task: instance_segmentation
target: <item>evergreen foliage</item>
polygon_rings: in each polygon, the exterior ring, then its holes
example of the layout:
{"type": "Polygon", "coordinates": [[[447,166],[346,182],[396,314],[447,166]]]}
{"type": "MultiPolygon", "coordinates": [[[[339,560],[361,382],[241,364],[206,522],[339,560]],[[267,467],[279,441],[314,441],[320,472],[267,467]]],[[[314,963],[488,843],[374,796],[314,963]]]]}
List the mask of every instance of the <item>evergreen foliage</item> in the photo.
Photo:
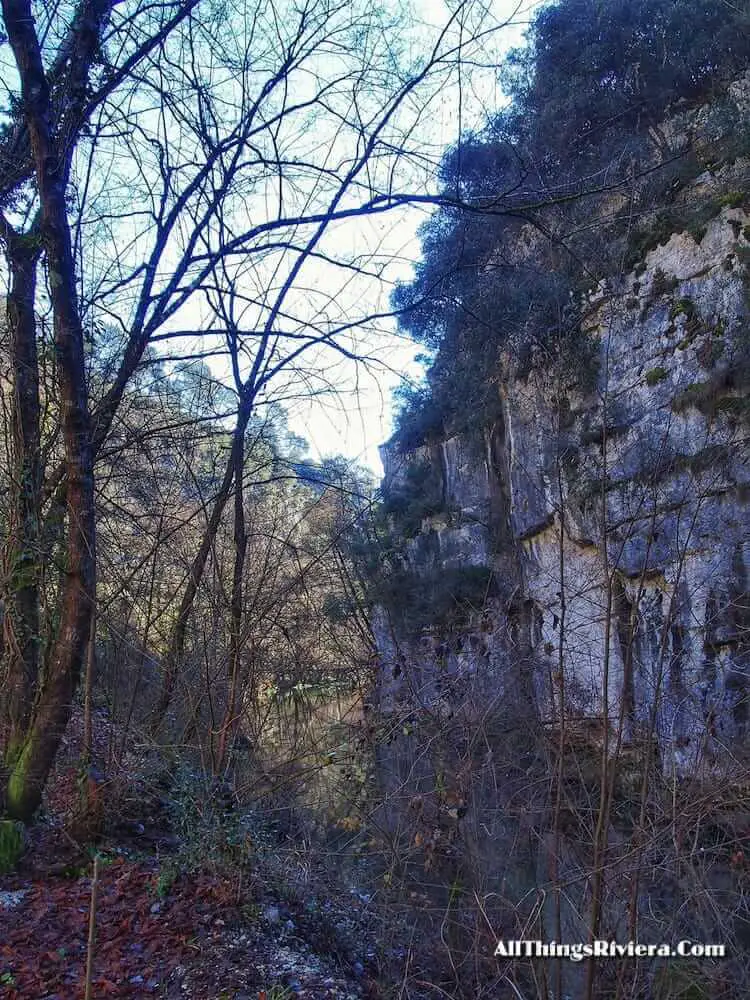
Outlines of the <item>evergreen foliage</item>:
{"type": "Polygon", "coordinates": [[[482,566],[465,566],[454,568],[443,568],[432,573],[416,572],[400,568],[380,578],[372,597],[388,611],[409,634],[415,635],[425,628],[449,630],[465,628],[472,615],[482,611],[488,600],[496,595],[495,579],[490,568],[482,566]]]}
{"type": "Polygon", "coordinates": [[[443,507],[442,484],[433,464],[429,461],[422,461],[409,466],[403,482],[399,487],[391,490],[383,505],[383,512],[386,516],[393,515],[398,521],[400,529],[406,537],[415,535],[419,532],[423,519],[439,512],[443,507]]]}
{"type": "Polygon", "coordinates": [[[617,147],[657,124],[672,103],[694,103],[709,99],[746,67],[750,58],[749,7],[747,3],[724,4],[709,0],[567,0],[543,7],[532,27],[529,47],[512,53],[504,70],[505,85],[514,100],[514,122],[517,134],[552,170],[571,168],[581,171],[581,157],[588,164],[611,159],[613,139],[617,147]]]}
{"type": "MultiPolygon", "coordinates": [[[[672,150],[658,127],[665,117],[709,99],[719,103],[726,86],[750,64],[750,3],[718,4],[709,0],[561,0],[541,8],[531,26],[526,46],[511,52],[499,73],[510,104],[488,120],[482,133],[467,136],[444,157],[440,179],[445,196],[472,209],[447,206],[435,213],[421,229],[423,255],[412,282],[399,286],[393,296],[404,330],[435,353],[424,385],[401,396],[396,439],[402,449],[490,420],[499,404],[497,383],[504,354],[517,375],[524,378],[533,364],[556,365],[566,379],[588,389],[596,375],[595,348],[579,330],[583,295],[602,276],[634,263],[634,255],[653,238],[641,225],[632,241],[632,212],[616,213],[597,229],[590,225],[600,199],[641,174],[638,211],[642,217],[705,167],[693,149],[672,150]]],[[[722,134],[738,136],[742,130],[729,109],[722,134]]]]}

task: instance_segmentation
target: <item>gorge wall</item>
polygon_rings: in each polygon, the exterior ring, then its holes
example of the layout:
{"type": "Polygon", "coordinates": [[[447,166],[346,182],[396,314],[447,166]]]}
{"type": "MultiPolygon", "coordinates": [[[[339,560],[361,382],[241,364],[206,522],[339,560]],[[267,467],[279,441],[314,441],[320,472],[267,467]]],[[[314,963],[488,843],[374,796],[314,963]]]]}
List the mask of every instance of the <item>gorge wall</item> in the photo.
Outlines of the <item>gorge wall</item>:
{"type": "MultiPolygon", "coordinates": [[[[380,659],[376,700],[382,719],[391,720],[390,743],[380,751],[380,776],[389,795],[384,821],[402,836],[404,856],[415,870],[441,870],[486,900],[504,901],[495,914],[497,933],[536,921],[540,937],[586,940],[589,919],[591,843],[600,807],[601,755],[611,763],[612,796],[607,849],[619,848],[608,879],[602,928],[623,931],[633,890],[641,923],[661,940],[685,892],[672,868],[679,838],[656,835],[661,820],[650,820],[652,863],[635,888],[627,849],[666,786],[678,797],[699,786],[724,791],[710,815],[686,824],[714,861],[701,877],[712,890],[732,884],[729,844],[750,836],[748,745],[750,726],[750,215],[747,160],[739,159],[698,176],[675,197],[676,208],[702,206],[700,227],[663,233],[632,267],[600,282],[586,300],[582,323],[597,353],[596,387],[582,392],[551,366],[537,365],[520,375],[509,353],[498,361],[498,416],[461,433],[403,452],[395,443],[383,446],[384,494],[392,509],[385,592],[374,618],[380,659]],[[565,877],[572,883],[556,912],[549,891],[565,877]]],[[[582,972],[566,970],[566,995],[580,995],[582,972]]],[[[748,940],[747,911],[741,907],[732,918],[734,930],[748,940]]],[[[748,78],[732,91],[736,102],[748,112],[748,78]]],[[[696,932],[685,915],[680,930],[696,932]]]]}

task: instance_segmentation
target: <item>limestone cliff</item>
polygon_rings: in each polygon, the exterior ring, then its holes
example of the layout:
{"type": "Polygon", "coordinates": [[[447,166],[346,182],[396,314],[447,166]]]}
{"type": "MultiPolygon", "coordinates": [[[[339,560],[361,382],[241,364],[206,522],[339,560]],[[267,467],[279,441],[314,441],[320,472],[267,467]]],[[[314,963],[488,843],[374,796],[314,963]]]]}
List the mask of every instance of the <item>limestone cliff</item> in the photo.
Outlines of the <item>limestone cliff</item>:
{"type": "MultiPolygon", "coordinates": [[[[442,511],[427,517],[405,547],[405,562],[415,574],[486,566],[495,577],[490,595],[500,588],[508,600],[490,599],[492,627],[479,649],[452,655],[453,672],[495,673],[492,638],[507,615],[522,615],[533,666],[535,699],[542,718],[551,718],[555,694],[549,687],[550,666],[558,662],[561,642],[569,711],[587,714],[602,713],[603,671],[608,664],[609,714],[627,697],[629,722],[647,722],[658,684],[662,701],[656,726],[660,745],[682,768],[702,750],[708,717],[710,741],[725,746],[747,737],[750,633],[750,470],[748,389],[750,217],[741,207],[722,207],[699,242],[684,232],[648,253],[642,266],[611,288],[601,287],[591,301],[585,322],[601,351],[599,387],[590,397],[569,394],[552,373],[534,373],[523,381],[506,378],[501,385],[503,417],[490,427],[402,456],[384,447],[385,492],[397,490],[414,463],[429,462],[439,478],[442,511]],[[633,650],[624,649],[620,634],[635,619],[633,650]]],[[[422,660],[441,632],[427,619],[413,661],[422,660]]]]}
{"type": "MultiPolygon", "coordinates": [[[[750,686],[750,205],[747,161],[739,159],[695,178],[676,198],[677,207],[701,208],[701,226],[662,234],[631,268],[600,282],[587,299],[582,322],[598,353],[597,388],[581,393],[557,371],[537,365],[521,376],[508,355],[498,362],[499,417],[489,424],[402,454],[394,444],[383,446],[384,496],[415,499],[408,528],[391,518],[399,542],[388,555],[387,572],[399,583],[376,611],[375,622],[380,652],[379,705],[384,716],[406,721],[394,747],[381,753],[381,770],[390,793],[393,819],[418,792],[423,826],[438,829],[444,854],[485,889],[514,900],[551,883],[545,852],[552,825],[549,802],[537,787],[567,775],[553,749],[575,750],[576,784],[590,793],[598,781],[601,752],[615,760],[612,839],[632,836],[632,809],[648,767],[680,783],[692,779],[732,789],[729,827],[750,832],[750,797],[735,790],[747,786],[750,686]]],[[[582,830],[579,813],[566,841],[559,834],[555,871],[579,872],[587,866],[573,847],[582,830]]],[[[563,911],[561,927],[571,940],[585,932],[586,893],[563,911]]],[[[610,917],[621,924],[628,890],[613,880],[610,917]]],[[[563,781],[569,819],[582,803],[563,781]]],[[[732,92],[747,112],[747,79],[732,92]]],[[[589,806],[588,837],[601,799],[589,806]]],[[[715,823],[726,829],[724,806],[717,807],[715,823]]]]}

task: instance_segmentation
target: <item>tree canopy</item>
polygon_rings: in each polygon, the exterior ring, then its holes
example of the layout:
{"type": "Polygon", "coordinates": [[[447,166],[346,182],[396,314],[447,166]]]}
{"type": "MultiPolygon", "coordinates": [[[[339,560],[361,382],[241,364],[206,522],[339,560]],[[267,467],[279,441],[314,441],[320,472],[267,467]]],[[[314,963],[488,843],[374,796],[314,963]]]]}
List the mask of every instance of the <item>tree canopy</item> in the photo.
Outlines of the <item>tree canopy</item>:
{"type": "Polygon", "coordinates": [[[476,206],[473,214],[443,206],[422,227],[422,256],[411,282],[400,285],[393,296],[405,330],[435,354],[424,385],[403,393],[397,438],[405,448],[494,407],[499,354],[508,350],[523,373],[532,356],[577,357],[576,368],[591,378],[590,351],[579,333],[576,312],[580,291],[617,267],[626,223],[615,214],[597,234],[589,224],[594,198],[631,188],[640,177],[638,212],[662,199],[681,172],[702,170],[690,146],[675,149],[659,130],[665,117],[719,96],[750,63],[750,3],[718,4],[710,0],[562,0],[540,8],[529,29],[526,46],[511,51],[498,71],[509,104],[488,119],[482,132],[466,136],[444,156],[439,177],[444,193],[476,206]]]}

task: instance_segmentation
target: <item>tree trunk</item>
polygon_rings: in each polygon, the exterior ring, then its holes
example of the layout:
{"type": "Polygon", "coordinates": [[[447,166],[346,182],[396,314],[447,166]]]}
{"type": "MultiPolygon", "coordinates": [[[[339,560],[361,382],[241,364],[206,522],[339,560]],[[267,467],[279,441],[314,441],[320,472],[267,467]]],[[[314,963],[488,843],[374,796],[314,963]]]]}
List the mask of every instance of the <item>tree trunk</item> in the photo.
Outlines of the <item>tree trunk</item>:
{"type": "Polygon", "coordinates": [[[3,712],[4,749],[7,762],[12,763],[22,743],[29,721],[39,670],[40,628],[39,612],[41,467],[40,462],[40,396],[34,308],[37,264],[41,248],[33,238],[12,235],[6,240],[11,279],[7,307],[12,372],[14,376],[11,437],[12,463],[10,520],[5,552],[7,595],[3,625],[6,666],[3,712]]]}
{"type": "Polygon", "coordinates": [[[217,774],[222,773],[225,763],[228,745],[236,727],[236,718],[240,676],[240,662],[242,646],[241,635],[243,611],[243,584],[245,560],[247,544],[245,517],[243,479],[244,465],[244,437],[239,440],[236,458],[234,507],[234,544],[235,548],[231,602],[231,625],[229,663],[229,686],[226,712],[220,729],[218,749],[215,760],[215,769],[217,774]]]}
{"type": "MultiPolygon", "coordinates": [[[[44,684],[35,703],[30,722],[7,782],[7,810],[13,817],[28,821],[38,807],[46,781],[68,722],[86,648],[94,599],[95,535],[93,461],[85,367],[83,334],[77,303],[74,266],[65,198],[70,158],[69,151],[57,148],[51,121],[51,99],[29,0],[2,0],[5,24],[20,76],[25,119],[28,123],[39,195],[42,239],[48,265],[67,482],[67,564],[62,592],[59,633],[46,668],[44,684]]],[[[78,65],[71,84],[71,103],[85,99],[86,67],[78,65]]],[[[87,49],[92,47],[99,24],[86,18],[80,38],[87,49]]]]}
{"type": "MultiPolygon", "coordinates": [[[[193,561],[180,605],[177,618],[164,661],[161,693],[153,715],[152,731],[156,732],[160,728],[172,699],[179,669],[183,656],[188,621],[219,526],[227,502],[229,498],[237,467],[237,456],[244,454],[244,437],[253,407],[252,397],[241,402],[233,435],[232,446],[221,486],[214,500],[213,508],[198,551],[193,561]]],[[[237,474],[242,477],[241,465],[237,474]]]]}

